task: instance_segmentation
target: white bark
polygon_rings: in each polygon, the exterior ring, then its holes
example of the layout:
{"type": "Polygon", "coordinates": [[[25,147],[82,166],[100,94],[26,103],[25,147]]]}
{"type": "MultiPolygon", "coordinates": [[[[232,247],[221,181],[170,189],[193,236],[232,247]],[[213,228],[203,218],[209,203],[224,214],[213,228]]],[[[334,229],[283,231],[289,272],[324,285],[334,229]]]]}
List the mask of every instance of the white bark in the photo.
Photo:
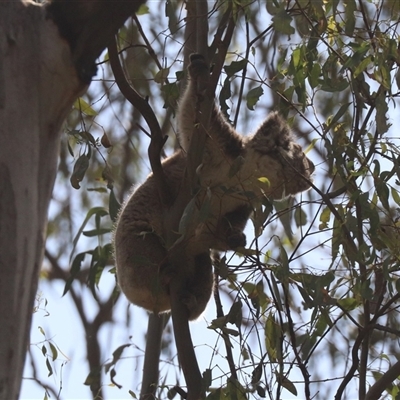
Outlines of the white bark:
{"type": "Polygon", "coordinates": [[[0,399],[17,399],[18,395],[30,329],[32,309],[44,245],[47,211],[56,172],[59,142],[59,132],[61,125],[73,102],[84,88],[77,78],[68,43],[59,36],[58,29],[51,20],[46,18],[43,7],[11,1],[0,4],[0,196],[0,399]]]}

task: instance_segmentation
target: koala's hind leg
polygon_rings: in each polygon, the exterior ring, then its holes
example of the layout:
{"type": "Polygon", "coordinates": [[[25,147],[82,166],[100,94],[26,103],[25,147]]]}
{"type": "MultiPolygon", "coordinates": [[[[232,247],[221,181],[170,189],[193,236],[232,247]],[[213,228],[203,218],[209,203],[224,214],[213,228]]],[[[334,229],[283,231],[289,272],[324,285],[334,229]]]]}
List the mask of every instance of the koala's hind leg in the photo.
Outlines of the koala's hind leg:
{"type": "Polygon", "coordinates": [[[188,67],[188,71],[193,85],[194,85],[193,89],[196,95],[196,96],[200,96],[204,95],[208,85],[208,79],[210,72],[209,65],[205,62],[205,58],[201,55],[195,53],[190,55],[190,63],[188,67]]]}
{"type": "Polygon", "coordinates": [[[129,234],[122,241],[118,242],[118,250],[116,253],[117,277],[119,285],[129,301],[150,311],[156,313],[164,312],[170,310],[170,301],[168,291],[167,252],[162,244],[160,238],[155,234],[150,232],[143,234],[129,234]]]}
{"type": "Polygon", "coordinates": [[[189,315],[189,320],[197,319],[204,311],[212,294],[214,284],[210,254],[207,251],[206,253],[202,253],[194,257],[194,273],[188,277],[179,295],[182,301],[188,309],[189,315]]]}

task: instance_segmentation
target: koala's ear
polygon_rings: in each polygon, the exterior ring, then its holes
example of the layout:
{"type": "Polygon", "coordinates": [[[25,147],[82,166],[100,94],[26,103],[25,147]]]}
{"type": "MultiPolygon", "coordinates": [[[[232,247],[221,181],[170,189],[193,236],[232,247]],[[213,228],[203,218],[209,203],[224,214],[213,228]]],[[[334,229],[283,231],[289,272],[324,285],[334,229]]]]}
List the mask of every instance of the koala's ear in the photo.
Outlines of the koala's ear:
{"type": "Polygon", "coordinates": [[[286,122],[277,112],[272,112],[258,129],[251,140],[253,145],[260,151],[266,152],[270,152],[279,147],[287,151],[290,151],[290,145],[293,140],[292,132],[286,122]]]}

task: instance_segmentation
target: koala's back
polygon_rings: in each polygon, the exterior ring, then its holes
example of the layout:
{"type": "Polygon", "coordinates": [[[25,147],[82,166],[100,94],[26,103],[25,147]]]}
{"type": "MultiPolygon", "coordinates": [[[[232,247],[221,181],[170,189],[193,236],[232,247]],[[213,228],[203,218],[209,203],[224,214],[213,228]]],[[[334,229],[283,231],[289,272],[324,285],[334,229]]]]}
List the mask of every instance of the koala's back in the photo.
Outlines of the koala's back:
{"type": "MultiPolygon", "coordinates": [[[[143,185],[134,191],[122,207],[114,234],[115,255],[118,281],[122,290],[130,301],[153,312],[159,313],[170,309],[169,297],[166,289],[168,277],[164,274],[167,261],[167,253],[162,239],[163,235],[162,219],[163,208],[154,176],[150,175],[143,185]]],[[[178,152],[163,163],[163,167],[166,174],[167,183],[172,196],[176,196],[184,171],[186,160],[182,152],[178,152]]]]}

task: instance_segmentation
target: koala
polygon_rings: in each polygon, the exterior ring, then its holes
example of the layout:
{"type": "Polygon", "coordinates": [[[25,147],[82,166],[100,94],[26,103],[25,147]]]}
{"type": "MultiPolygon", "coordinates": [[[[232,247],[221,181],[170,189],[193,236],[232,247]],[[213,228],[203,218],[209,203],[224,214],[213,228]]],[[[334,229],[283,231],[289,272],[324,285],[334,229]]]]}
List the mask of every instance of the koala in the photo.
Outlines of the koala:
{"type": "MultiPolygon", "coordinates": [[[[288,126],[278,113],[271,113],[252,136],[242,137],[226,120],[214,103],[208,129],[202,163],[197,170],[200,188],[196,196],[196,204],[200,208],[203,201],[208,201],[209,214],[205,220],[197,225],[192,235],[188,238],[187,253],[192,257],[191,264],[194,268],[188,275],[181,297],[188,310],[189,321],[198,318],[204,310],[211,296],[213,287],[212,265],[210,255],[211,250],[221,251],[234,250],[247,244],[243,230],[256,204],[265,196],[274,199],[280,199],[309,189],[311,176],[315,168],[313,163],[305,156],[300,145],[296,144],[288,126]]],[[[114,235],[115,255],[118,281],[121,289],[131,302],[155,313],[167,312],[171,309],[168,288],[174,273],[168,263],[168,251],[165,246],[162,219],[166,209],[158,195],[155,177],[151,174],[146,181],[132,193],[123,206],[118,219],[114,235]]],[[[177,196],[185,171],[190,143],[198,125],[196,119],[196,106],[203,95],[201,87],[210,70],[202,55],[191,55],[188,71],[189,82],[178,105],[178,136],[181,148],[162,163],[171,196],[177,196]]]]}

